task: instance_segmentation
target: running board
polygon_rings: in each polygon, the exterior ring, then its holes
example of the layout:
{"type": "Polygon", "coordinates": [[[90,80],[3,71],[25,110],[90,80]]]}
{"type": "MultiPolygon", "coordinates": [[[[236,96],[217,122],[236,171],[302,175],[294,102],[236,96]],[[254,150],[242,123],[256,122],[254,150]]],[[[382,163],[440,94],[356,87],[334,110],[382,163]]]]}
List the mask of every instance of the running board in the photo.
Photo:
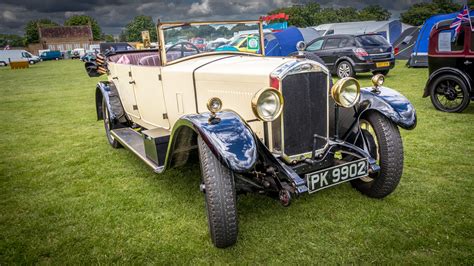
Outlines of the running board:
{"type": "Polygon", "coordinates": [[[164,167],[158,165],[151,160],[146,157],[144,142],[142,134],[141,134],[130,128],[120,128],[111,130],[111,134],[118,142],[131,151],[152,168],[154,172],[159,173],[163,171],[164,167]]]}

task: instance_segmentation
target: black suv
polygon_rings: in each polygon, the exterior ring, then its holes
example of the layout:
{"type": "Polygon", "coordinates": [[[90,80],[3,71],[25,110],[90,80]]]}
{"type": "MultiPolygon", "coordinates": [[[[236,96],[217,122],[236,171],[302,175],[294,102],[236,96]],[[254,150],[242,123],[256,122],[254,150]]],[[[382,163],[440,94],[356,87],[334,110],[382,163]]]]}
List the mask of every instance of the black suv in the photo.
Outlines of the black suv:
{"type": "Polygon", "coordinates": [[[353,77],[360,72],[371,72],[375,73],[388,74],[389,70],[395,66],[395,59],[392,46],[383,36],[376,34],[365,34],[363,35],[331,35],[318,38],[310,42],[305,49],[306,53],[310,53],[320,57],[333,74],[337,74],[340,78],[349,77],[353,77]]]}

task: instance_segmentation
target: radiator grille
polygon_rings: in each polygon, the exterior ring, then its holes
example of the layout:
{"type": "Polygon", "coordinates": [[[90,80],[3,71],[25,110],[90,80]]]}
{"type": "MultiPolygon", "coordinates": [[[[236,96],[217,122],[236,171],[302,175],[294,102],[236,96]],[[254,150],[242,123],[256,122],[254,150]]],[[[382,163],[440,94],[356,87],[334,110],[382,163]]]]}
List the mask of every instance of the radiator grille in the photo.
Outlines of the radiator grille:
{"type": "MultiPolygon", "coordinates": [[[[283,142],[281,147],[285,156],[296,156],[312,152],[314,138],[314,134],[326,137],[328,133],[328,76],[323,72],[308,72],[290,75],[283,79],[281,88],[285,103],[282,115],[283,130],[280,138],[283,142]]],[[[316,147],[320,149],[327,145],[325,140],[318,139],[316,147]]]]}

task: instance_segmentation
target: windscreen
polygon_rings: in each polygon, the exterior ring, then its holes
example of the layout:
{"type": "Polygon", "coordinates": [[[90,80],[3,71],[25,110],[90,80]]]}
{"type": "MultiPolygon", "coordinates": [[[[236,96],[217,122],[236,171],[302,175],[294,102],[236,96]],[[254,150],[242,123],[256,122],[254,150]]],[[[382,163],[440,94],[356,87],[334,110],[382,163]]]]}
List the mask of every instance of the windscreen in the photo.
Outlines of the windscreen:
{"type": "Polygon", "coordinates": [[[202,24],[196,25],[190,24],[186,24],[174,26],[163,26],[163,34],[164,38],[163,42],[165,46],[167,61],[170,62],[184,57],[211,52],[234,52],[261,53],[260,46],[259,23],[216,23],[214,24],[202,24]]]}
{"type": "Polygon", "coordinates": [[[388,42],[383,36],[379,35],[360,35],[362,36],[358,36],[355,38],[357,43],[361,46],[385,46],[390,44],[388,42]]]}

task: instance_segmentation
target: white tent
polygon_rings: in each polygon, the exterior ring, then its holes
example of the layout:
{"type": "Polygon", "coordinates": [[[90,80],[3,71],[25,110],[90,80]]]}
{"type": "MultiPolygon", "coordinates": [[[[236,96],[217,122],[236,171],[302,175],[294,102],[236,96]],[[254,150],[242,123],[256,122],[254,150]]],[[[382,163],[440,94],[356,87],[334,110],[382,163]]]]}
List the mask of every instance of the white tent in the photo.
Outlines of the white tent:
{"type": "Polygon", "coordinates": [[[388,21],[370,21],[352,22],[336,23],[324,24],[314,27],[321,35],[348,34],[358,34],[377,33],[383,36],[391,43],[395,42],[402,32],[411,26],[403,23],[398,20],[390,20],[388,21]]]}

